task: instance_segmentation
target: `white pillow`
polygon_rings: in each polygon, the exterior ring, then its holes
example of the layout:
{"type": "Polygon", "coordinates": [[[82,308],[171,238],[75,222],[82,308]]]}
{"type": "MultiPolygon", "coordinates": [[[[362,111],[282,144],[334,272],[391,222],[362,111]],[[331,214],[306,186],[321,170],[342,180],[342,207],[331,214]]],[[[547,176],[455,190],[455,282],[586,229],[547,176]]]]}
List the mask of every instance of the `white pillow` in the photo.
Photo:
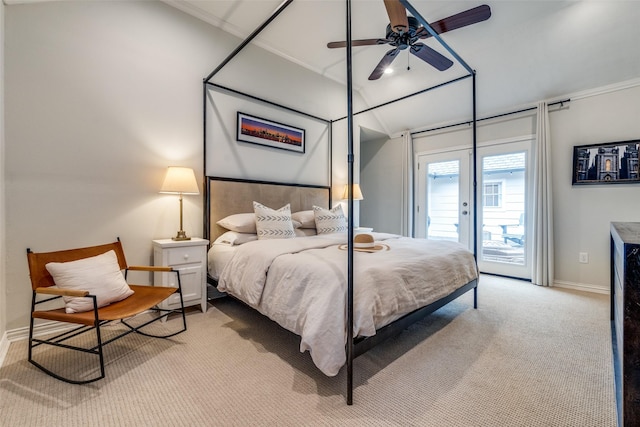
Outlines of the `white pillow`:
{"type": "MultiPolygon", "coordinates": [[[[255,234],[257,232],[255,214],[253,213],[240,213],[236,214],[230,215],[218,221],[217,224],[231,231],[242,233],[251,233],[255,234]]],[[[294,228],[300,228],[301,223],[297,221],[293,221],[294,228]]]]}
{"type": "MultiPolygon", "coordinates": [[[[57,262],[46,263],[45,267],[51,275],[57,287],[64,289],[85,290],[97,297],[97,306],[101,307],[126,298],[134,293],[126,282],[120,269],[115,251],[111,250],[103,254],[75,261],[61,263],[57,262]]],[[[68,297],[64,296],[66,314],[93,310],[93,305],[92,299],[87,297],[68,297]]]]}
{"type": "Polygon", "coordinates": [[[317,232],[315,228],[300,228],[294,230],[296,237],[302,237],[313,236],[317,235],[317,232]]]}
{"type": "Polygon", "coordinates": [[[240,245],[252,241],[258,240],[257,234],[253,233],[240,233],[232,231],[227,231],[220,236],[215,240],[213,244],[231,246],[236,245],[240,245]]]}
{"type": "Polygon", "coordinates": [[[272,209],[254,201],[253,203],[255,216],[258,239],[262,240],[271,239],[295,238],[294,228],[291,217],[290,203],[277,210],[272,209]]]}
{"type": "Polygon", "coordinates": [[[292,214],[292,220],[297,221],[302,225],[298,228],[309,229],[316,229],[314,210],[306,210],[304,211],[300,211],[292,214]]]}
{"type": "Polygon", "coordinates": [[[346,232],[348,227],[344,213],[343,212],[340,203],[330,210],[325,209],[317,206],[313,206],[316,227],[318,235],[323,234],[346,232]]]}
{"type": "Polygon", "coordinates": [[[255,217],[254,213],[240,213],[236,214],[230,215],[218,221],[217,220],[217,224],[231,231],[243,233],[256,233],[256,224],[255,217]]]}

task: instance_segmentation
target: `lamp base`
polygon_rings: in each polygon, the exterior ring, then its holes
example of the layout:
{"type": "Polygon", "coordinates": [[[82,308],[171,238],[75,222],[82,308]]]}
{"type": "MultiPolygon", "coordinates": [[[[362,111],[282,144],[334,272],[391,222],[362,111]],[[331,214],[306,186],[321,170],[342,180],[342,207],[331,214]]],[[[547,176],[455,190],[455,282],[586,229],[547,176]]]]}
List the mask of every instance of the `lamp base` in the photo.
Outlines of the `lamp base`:
{"type": "Polygon", "coordinates": [[[186,232],[182,230],[178,231],[176,236],[171,238],[175,241],[180,241],[191,240],[191,237],[187,237],[186,234],[186,232]]]}

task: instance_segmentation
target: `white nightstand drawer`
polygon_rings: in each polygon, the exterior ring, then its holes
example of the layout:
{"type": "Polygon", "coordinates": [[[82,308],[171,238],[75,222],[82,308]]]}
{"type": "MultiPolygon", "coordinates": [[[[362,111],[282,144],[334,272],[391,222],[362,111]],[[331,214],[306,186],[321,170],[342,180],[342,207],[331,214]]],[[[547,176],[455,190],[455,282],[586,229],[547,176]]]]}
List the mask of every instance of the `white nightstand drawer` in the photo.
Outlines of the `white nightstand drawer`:
{"type": "Polygon", "coordinates": [[[183,264],[198,262],[202,261],[202,247],[181,247],[179,248],[173,248],[167,249],[168,265],[173,266],[183,264]]]}

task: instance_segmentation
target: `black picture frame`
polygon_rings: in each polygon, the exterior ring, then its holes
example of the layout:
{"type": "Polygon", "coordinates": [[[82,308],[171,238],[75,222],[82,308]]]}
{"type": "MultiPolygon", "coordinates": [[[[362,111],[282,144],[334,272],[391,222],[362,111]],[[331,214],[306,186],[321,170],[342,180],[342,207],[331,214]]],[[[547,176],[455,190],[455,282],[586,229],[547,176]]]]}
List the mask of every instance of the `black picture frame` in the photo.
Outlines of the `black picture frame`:
{"type": "Polygon", "coordinates": [[[640,148],[640,139],[633,140],[574,146],[573,151],[573,166],[572,185],[603,184],[640,184],[640,177],[638,153],[640,148]]]}
{"type": "Polygon", "coordinates": [[[237,119],[236,137],[237,141],[261,145],[301,153],[305,153],[305,130],[303,129],[240,112],[237,112],[237,119]]]}

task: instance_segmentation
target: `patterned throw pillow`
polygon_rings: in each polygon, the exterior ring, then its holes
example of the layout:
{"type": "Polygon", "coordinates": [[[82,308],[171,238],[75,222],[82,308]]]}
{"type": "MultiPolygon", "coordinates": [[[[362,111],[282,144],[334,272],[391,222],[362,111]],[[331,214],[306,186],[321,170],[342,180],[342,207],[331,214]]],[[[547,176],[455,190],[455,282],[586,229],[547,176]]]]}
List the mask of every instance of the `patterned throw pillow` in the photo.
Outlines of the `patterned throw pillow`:
{"type": "Polygon", "coordinates": [[[272,209],[259,203],[254,201],[253,203],[256,223],[257,234],[259,240],[294,238],[295,234],[290,209],[290,203],[277,210],[272,209]]]}
{"type": "Polygon", "coordinates": [[[318,235],[322,234],[346,232],[348,227],[344,213],[343,213],[341,205],[338,204],[330,210],[325,209],[317,206],[313,206],[314,213],[317,232],[318,235]]]}

